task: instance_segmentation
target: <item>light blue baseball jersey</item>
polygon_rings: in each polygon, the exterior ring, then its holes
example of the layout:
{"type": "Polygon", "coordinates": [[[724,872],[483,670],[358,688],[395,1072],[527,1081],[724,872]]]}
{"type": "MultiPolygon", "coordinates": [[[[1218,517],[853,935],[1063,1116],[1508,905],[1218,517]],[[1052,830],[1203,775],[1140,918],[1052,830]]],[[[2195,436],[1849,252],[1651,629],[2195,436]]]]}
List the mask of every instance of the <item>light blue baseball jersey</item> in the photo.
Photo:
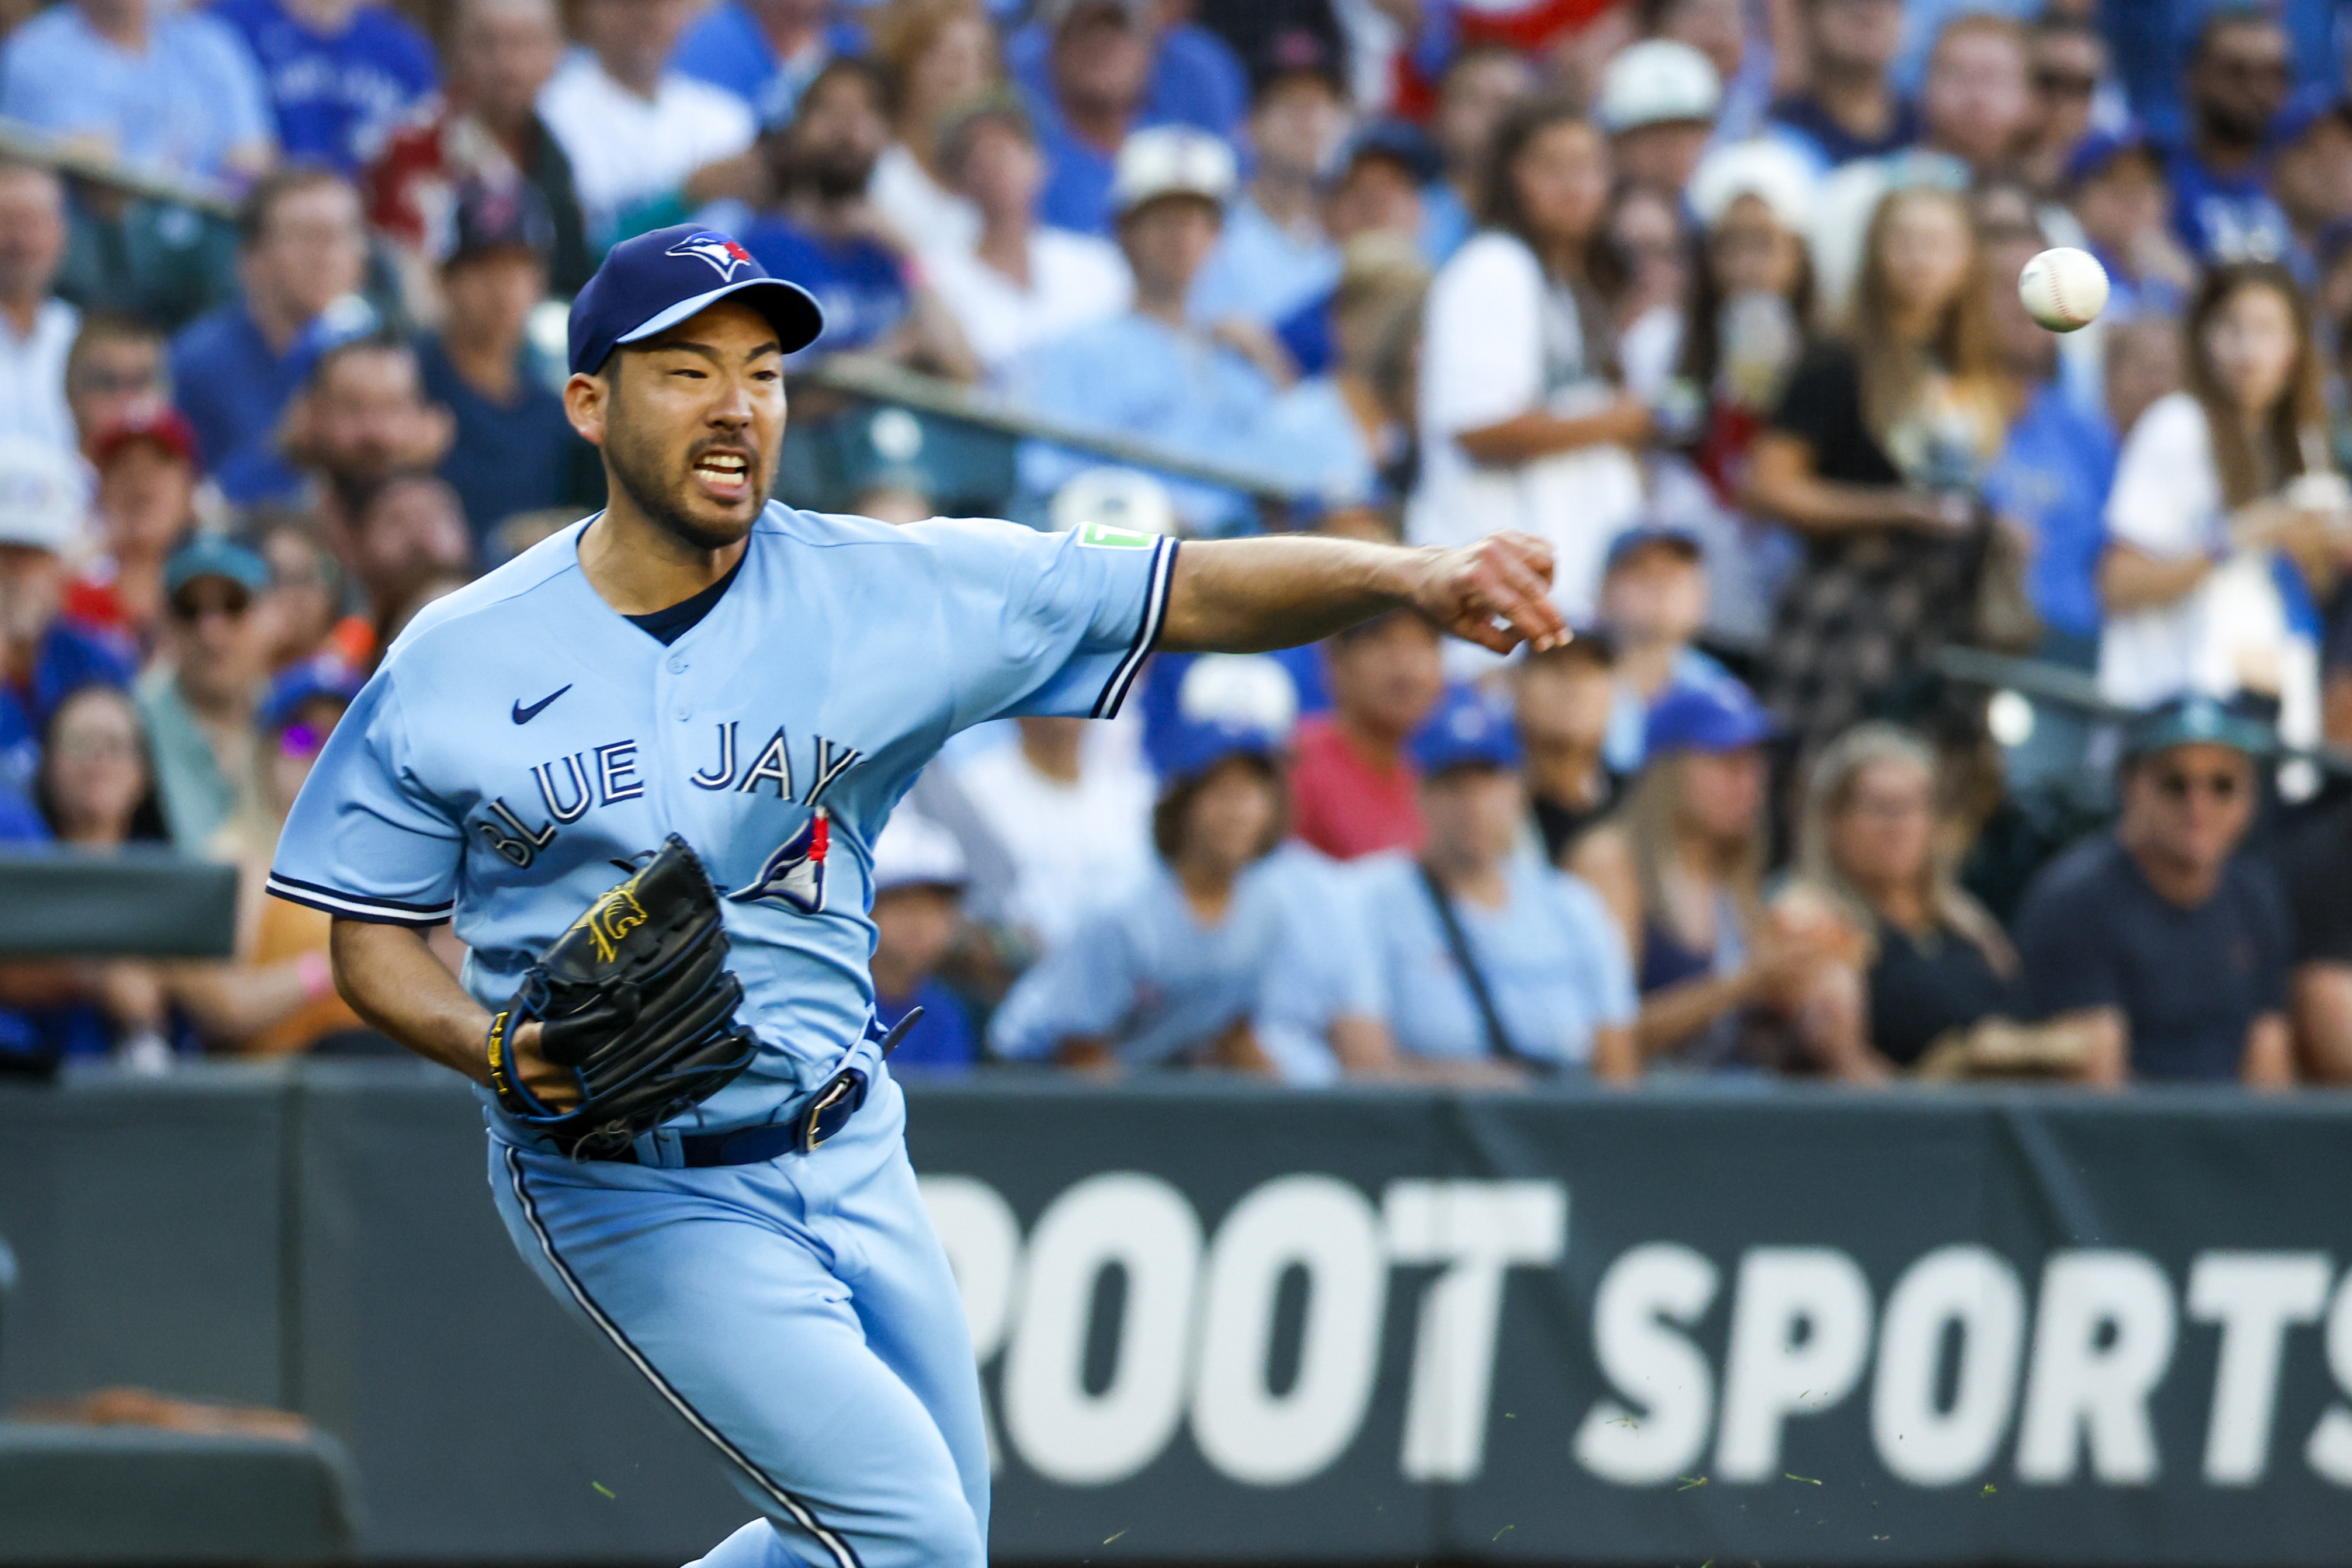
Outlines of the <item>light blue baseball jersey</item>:
{"type": "MultiPolygon", "coordinates": [[[[1517,855],[1507,867],[1508,903],[1495,910],[1458,898],[1453,903],[1510,1042],[1522,1054],[1579,1064],[1589,1059],[1596,1028],[1632,1026],[1639,1005],[1624,944],[1599,897],[1586,883],[1528,855],[1517,855]]],[[[1460,1058],[1492,1056],[1486,1031],[1413,859],[1393,853],[1366,858],[1352,868],[1387,995],[1389,1019],[1399,1050],[1415,1056],[1460,1058]]]]}
{"type": "Polygon", "coordinates": [[[1286,1082],[1317,1087],[1338,1080],[1341,1069],[1328,1043],[1330,1026],[1343,1016],[1382,1019],[1387,1005],[1374,950],[1348,868],[1303,843],[1294,839],[1278,847],[1264,863],[1265,873],[1285,903],[1280,945],[1264,969],[1254,1017],[1258,1042],[1286,1082]]]}
{"type": "Polygon", "coordinates": [[[672,1126],[713,1131],[765,1122],[824,1078],[865,1033],[871,1015],[870,846],[897,802],[950,733],[1000,714],[1108,716],[1115,712],[1159,633],[1175,555],[1172,541],[1094,526],[1055,535],[998,521],[940,520],[903,528],[770,505],[756,523],[736,578],[704,618],[667,647],[606,605],[580,569],[577,524],[425,610],[394,646],[323,751],[289,818],[268,886],[274,894],[345,917],[423,926],[449,919],[471,951],[462,980],[485,1006],[499,1006],[536,955],[624,872],[616,864],[678,833],[698,852],[720,889],[746,1023],[763,1047],[749,1072],[672,1126]]]}

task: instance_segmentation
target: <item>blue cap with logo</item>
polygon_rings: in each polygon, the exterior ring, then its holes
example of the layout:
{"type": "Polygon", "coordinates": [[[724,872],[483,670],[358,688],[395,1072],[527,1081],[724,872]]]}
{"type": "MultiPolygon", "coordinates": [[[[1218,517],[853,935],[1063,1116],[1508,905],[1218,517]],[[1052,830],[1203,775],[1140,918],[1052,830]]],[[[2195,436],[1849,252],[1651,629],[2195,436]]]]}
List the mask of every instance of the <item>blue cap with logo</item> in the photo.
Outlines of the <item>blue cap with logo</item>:
{"type": "Polygon", "coordinates": [[[357,697],[364,682],[360,674],[341,659],[329,654],[299,662],[279,675],[270,685],[257,714],[263,729],[275,731],[294,721],[305,706],[315,700],[331,700],[346,706],[357,697]]]}
{"type": "Polygon", "coordinates": [[[1180,718],[1163,732],[1153,754],[1163,791],[1203,775],[1222,763],[1235,757],[1250,758],[1272,765],[1282,751],[1283,738],[1277,731],[1243,718],[1228,717],[1207,721],[1180,718]]]}
{"type": "Polygon", "coordinates": [[[1450,688],[1410,744],[1412,758],[1427,779],[1457,768],[1474,766],[1494,769],[1516,769],[1522,763],[1523,754],[1511,710],[1502,702],[1467,685],[1450,688]]]}
{"type": "Polygon", "coordinates": [[[814,298],[797,284],[772,278],[737,239],[718,231],[689,224],[648,232],[615,246],[572,304],[569,321],[570,367],[574,374],[597,374],[615,348],[656,335],[725,299],[734,298],[762,313],[776,331],[782,352],[790,354],[813,343],[824,330],[823,313],[814,298]]]}
{"type": "Polygon", "coordinates": [[[217,533],[199,532],[193,535],[168,558],[163,570],[166,596],[175,595],[190,583],[204,577],[221,577],[238,584],[249,594],[258,594],[269,584],[269,568],[262,557],[246,546],[217,533]]]}
{"type": "Polygon", "coordinates": [[[2063,171],[2063,183],[2074,186],[2103,174],[2112,165],[2126,156],[2156,156],[2157,148],[2146,131],[2136,122],[2128,122],[2115,131],[2094,131],[2084,135],[2068,153],[2063,171]]]}
{"type": "Polygon", "coordinates": [[[1741,683],[1727,678],[1705,683],[1673,686],[1654,703],[1647,719],[1644,751],[1651,759],[1680,751],[1718,754],[1754,746],[1779,733],[1775,721],[1741,683]]]}
{"type": "Polygon", "coordinates": [[[2122,753],[2127,761],[2178,745],[2203,743],[2225,746],[2255,758],[2267,758],[2278,750],[2277,736],[2269,725],[2209,695],[2194,693],[2171,698],[2139,713],[2126,724],[2122,753]]]}

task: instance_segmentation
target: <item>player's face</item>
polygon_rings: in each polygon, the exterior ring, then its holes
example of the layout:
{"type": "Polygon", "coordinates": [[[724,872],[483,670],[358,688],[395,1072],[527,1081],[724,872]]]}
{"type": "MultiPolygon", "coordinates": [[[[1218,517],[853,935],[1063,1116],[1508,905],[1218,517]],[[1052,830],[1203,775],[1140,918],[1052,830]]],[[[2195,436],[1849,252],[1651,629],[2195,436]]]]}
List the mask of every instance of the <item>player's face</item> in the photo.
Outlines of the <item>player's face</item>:
{"type": "Polygon", "coordinates": [[[574,376],[567,394],[572,422],[585,437],[601,447],[613,481],[647,518],[700,549],[719,549],[745,538],[770,496],[787,416],[782,361],[774,330],[761,314],[742,305],[722,301],[648,343],[622,351],[602,377],[574,376]]]}

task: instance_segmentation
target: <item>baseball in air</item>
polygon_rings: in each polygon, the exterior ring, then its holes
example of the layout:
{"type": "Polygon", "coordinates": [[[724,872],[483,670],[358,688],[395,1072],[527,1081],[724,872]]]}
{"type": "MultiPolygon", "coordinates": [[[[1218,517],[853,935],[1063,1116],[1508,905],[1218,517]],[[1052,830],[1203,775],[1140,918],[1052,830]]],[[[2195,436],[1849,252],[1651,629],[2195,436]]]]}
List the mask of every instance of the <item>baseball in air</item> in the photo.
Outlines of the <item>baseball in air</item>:
{"type": "Polygon", "coordinates": [[[2097,317],[2109,298],[2109,279],[2097,258],[2079,248],[2059,247],[2040,252],[2026,264],[2019,278],[2019,292],[2025,308],[2036,322],[2053,332],[2070,332],[2086,325],[2097,317]]]}

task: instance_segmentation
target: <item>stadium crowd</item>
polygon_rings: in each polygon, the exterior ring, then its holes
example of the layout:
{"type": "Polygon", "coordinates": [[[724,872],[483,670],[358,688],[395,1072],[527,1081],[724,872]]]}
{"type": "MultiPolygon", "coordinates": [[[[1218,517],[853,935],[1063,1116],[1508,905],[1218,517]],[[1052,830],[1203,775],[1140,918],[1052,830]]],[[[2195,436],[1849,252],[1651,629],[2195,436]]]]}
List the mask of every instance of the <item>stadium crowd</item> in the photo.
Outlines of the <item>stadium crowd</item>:
{"type": "Polygon", "coordinates": [[[560,401],[563,305],[614,240],[684,221],[722,231],[824,302],[826,333],[793,368],[888,365],[958,384],[1038,422],[1013,451],[950,419],[797,380],[780,498],[908,522],[947,510],[1218,537],[1290,528],[1444,545],[1512,527],[1549,540],[1573,642],[1504,662],[1400,612],[1292,653],[1156,658],[1118,721],[1003,720],[955,740],[874,846],[877,992],[885,1021],[926,1008],[897,1065],[932,1073],[1023,1062],[1107,1074],[1179,1067],[1496,1085],[1668,1072],[2251,1082],[2352,1080],[2352,5],[2050,0],[17,0],[0,6],[0,121],[26,149],[0,160],[0,839],[106,849],[150,839],[244,868],[236,959],[0,963],[0,1066],[47,1073],[63,1059],[387,1050],[333,993],[324,916],[257,891],[293,793],[375,659],[422,605],[593,510],[604,476],[560,401]],[[2060,244],[2091,250],[2114,285],[2103,319],[2063,339],[2032,322],[2014,287],[2026,258],[2060,244]],[[2045,679],[1997,693],[1938,657],[1956,647],[2032,658],[2045,679]],[[1182,470],[1152,476],[1085,450],[1084,434],[1151,442],[1182,470]]]}

